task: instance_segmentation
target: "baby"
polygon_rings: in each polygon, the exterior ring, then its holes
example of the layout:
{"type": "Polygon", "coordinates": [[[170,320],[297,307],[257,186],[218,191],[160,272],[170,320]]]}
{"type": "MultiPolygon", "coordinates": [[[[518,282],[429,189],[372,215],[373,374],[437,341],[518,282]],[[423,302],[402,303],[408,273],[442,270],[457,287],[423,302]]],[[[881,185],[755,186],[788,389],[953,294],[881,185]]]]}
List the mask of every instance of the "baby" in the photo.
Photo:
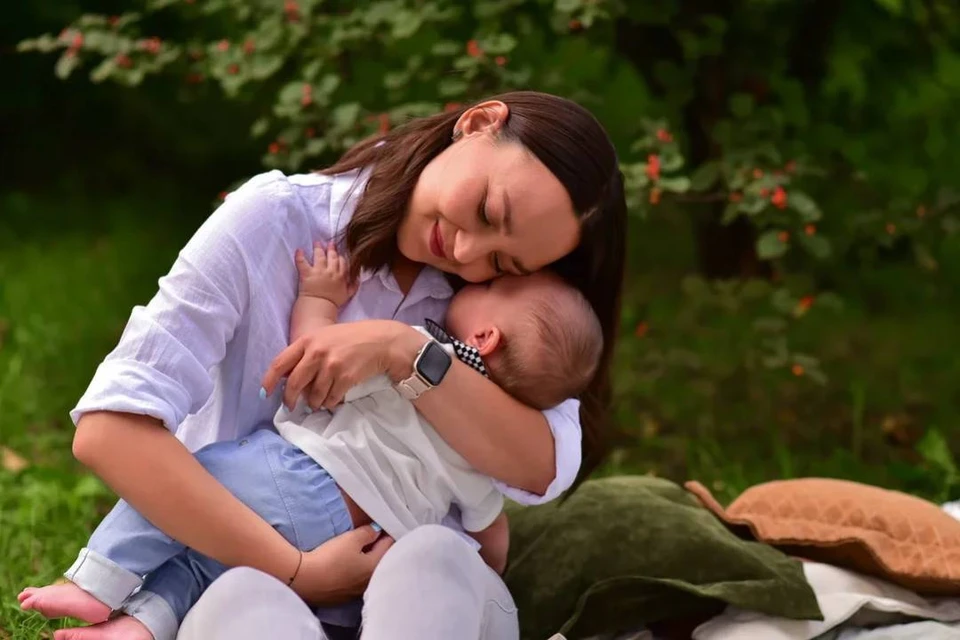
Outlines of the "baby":
{"type": "MultiPolygon", "coordinates": [[[[387,376],[377,376],[354,387],[335,410],[313,412],[302,402],[291,410],[281,407],[275,418],[276,430],[260,430],[239,441],[215,443],[196,452],[197,459],[225,486],[299,548],[307,551],[346,531],[371,522],[397,539],[418,525],[439,523],[454,505],[459,508],[465,530],[479,544],[481,555],[500,572],[506,557],[507,535],[502,496],[492,479],[477,472],[438,435],[387,376]]],[[[552,273],[541,272],[528,276],[505,276],[484,284],[464,286],[451,300],[445,323],[452,337],[429,320],[421,331],[452,357],[457,357],[531,407],[546,409],[582,392],[594,374],[603,346],[599,322],[583,296],[552,273]]],[[[170,539],[121,500],[102,522],[65,576],[71,583],[26,589],[18,596],[22,609],[34,609],[49,617],[71,616],[90,622],[104,621],[115,611],[127,614],[109,623],[125,638],[173,640],[184,615],[204,590],[227,567],[170,539]]],[[[351,297],[347,265],[332,247],[316,246],[312,266],[300,251],[295,258],[301,282],[291,321],[291,340],[336,320],[338,309],[351,297]]],[[[352,624],[355,608],[318,609],[320,620],[334,624],[352,624]]]]}

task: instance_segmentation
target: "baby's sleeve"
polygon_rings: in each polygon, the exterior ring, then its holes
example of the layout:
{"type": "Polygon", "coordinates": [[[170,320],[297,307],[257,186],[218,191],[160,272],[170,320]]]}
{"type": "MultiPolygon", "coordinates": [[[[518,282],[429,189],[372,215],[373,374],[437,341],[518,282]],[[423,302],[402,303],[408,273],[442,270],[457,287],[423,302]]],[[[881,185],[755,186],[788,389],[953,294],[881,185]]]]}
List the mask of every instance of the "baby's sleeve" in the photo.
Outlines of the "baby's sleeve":
{"type": "Polygon", "coordinates": [[[460,509],[463,527],[468,532],[476,532],[484,530],[491,525],[503,509],[504,501],[502,493],[491,484],[490,489],[481,499],[470,504],[457,503],[460,509]]]}

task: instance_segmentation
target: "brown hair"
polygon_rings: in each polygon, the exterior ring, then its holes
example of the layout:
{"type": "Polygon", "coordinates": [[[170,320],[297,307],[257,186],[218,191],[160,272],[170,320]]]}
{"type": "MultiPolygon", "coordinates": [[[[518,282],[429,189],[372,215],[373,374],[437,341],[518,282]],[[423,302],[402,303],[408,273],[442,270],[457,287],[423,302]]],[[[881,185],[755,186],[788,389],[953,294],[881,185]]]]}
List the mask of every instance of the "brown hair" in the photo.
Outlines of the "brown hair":
{"type": "Polygon", "coordinates": [[[548,409],[568,398],[580,396],[588,387],[594,376],[603,351],[603,332],[596,314],[581,292],[556,276],[524,294],[524,309],[508,320],[507,326],[502,326],[501,343],[495,353],[485,359],[491,378],[513,396],[533,408],[548,409]]]}
{"type": "MultiPolygon", "coordinates": [[[[551,266],[558,274],[584,294],[599,318],[604,340],[603,353],[594,379],[581,397],[581,415],[583,460],[575,487],[600,463],[606,448],[606,431],[610,398],[609,370],[619,326],[620,298],[625,256],[626,210],[623,181],[615,149],[602,126],[586,109],[567,99],[539,92],[519,91],[491,97],[506,104],[510,113],[499,131],[500,140],[518,142],[534,154],[565,187],[581,225],[581,238],[577,249],[551,266]]],[[[368,181],[344,234],[354,277],[362,268],[375,269],[392,264],[398,253],[396,235],[419,176],[428,163],[452,143],[453,127],[468,106],[459,109],[413,120],[385,134],[362,141],[345,153],[337,163],[322,172],[329,175],[365,168],[371,169],[368,181]]]]}

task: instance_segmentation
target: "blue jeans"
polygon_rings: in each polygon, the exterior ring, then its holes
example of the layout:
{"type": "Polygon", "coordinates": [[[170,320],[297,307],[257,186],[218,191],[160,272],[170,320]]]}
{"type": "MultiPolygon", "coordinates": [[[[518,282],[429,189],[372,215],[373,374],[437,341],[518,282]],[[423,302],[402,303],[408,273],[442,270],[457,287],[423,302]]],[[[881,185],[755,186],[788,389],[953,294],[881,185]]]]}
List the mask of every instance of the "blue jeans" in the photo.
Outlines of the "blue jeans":
{"type": "MultiPolygon", "coordinates": [[[[114,609],[136,617],[153,633],[155,640],[173,640],[182,619],[207,587],[229,568],[180,544],[152,525],[122,499],[100,524],[74,564],[65,576],[86,591],[114,609]]],[[[311,550],[333,537],[352,529],[352,522],[339,489],[327,472],[304,453],[271,430],[260,430],[241,440],[211,444],[196,453],[197,460],[232,493],[269,523],[290,542],[302,550],[311,550]]],[[[356,625],[359,620],[359,602],[342,607],[318,609],[317,614],[322,621],[343,626],[356,625]]]]}

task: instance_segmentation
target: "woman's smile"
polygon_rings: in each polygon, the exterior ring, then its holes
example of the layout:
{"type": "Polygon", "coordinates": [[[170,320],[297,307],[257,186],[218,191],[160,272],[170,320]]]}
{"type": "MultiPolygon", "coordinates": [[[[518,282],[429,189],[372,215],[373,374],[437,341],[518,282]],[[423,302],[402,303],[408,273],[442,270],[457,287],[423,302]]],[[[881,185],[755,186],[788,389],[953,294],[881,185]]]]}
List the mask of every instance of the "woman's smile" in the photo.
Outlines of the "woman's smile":
{"type": "Polygon", "coordinates": [[[439,220],[432,226],[429,244],[431,253],[435,256],[442,259],[447,259],[447,254],[444,245],[443,235],[440,229],[439,220]]]}

